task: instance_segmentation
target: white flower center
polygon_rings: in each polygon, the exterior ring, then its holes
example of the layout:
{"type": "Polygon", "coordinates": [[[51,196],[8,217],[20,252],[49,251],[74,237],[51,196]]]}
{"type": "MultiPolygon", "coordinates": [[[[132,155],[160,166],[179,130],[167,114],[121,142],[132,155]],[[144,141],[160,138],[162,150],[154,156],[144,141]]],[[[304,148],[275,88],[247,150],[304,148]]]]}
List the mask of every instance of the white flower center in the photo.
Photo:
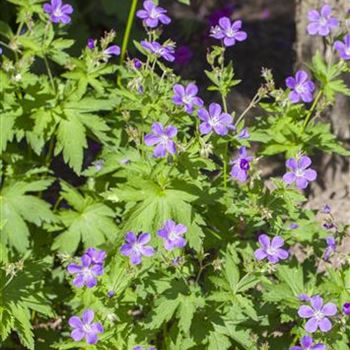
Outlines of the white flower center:
{"type": "Polygon", "coordinates": [[[327,18],[323,17],[321,17],[319,23],[322,27],[323,26],[327,25],[328,22],[327,18]]]}
{"type": "Polygon", "coordinates": [[[277,253],[277,249],[270,246],[270,247],[267,248],[266,251],[268,255],[275,255],[277,253]]]}
{"type": "Polygon", "coordinates": [[[192,101],[192,96],[188,96],[187,95],[183,96],[182,100],[184,104],[190,104],[192,101]]]}
{"type": "Polygon", "coordinates": [[[64,14],[63,13],[61,9],[61,7],[58,7],[54,10],[53,15],[56,17],[60,17],[64,14]]]}
{"type": "Polygon", "coordinates": [[[323,319],[324,317],[323,313],[322,312],[318,310],[319,311],[315,311],[313,316],[319,321],[323,319]]]}
{"type": "Polygon", "coordinates": [[[87,333],[91,332],[91,325],[87,324],[84,324],[82,328],[85,333],[87,333]]]}
{"type": "Polygon", "coordinates": [[[166,135],[161,135],[160,140],[161,138],[161,143],[164,144],[165,144],[169,141],[169,137],[166,135]]]}
{"type": "Polygon", "coordinates": [[[178,235],[175,231],[171,231],[168,236],[169,238],[169,240],[173,241],[177,239],[178,239],[179,236],[178,235]]]}
{"type": "Polygon", "coordinates": [[[219,124],[219,120],[215,117],[211,117],[213,118],[210,118],[208,122],[210,126],[214,127],[215,126],[219,124]]]}
{"type": "Polygon", "coordinates": [[[152,8],[151,13],[150,11],[150,15],[149,13],[151,19],[157,19],[160,15],[156,8],[152,8]]]}
{"type": "Polygon", "coordinates": [[[300,94],[300,93],[304,93],[305,92],[305,88],[303,84],[297,84],[295,88],[296,92],[300,94]]]}
{"type": "Polygon", "coordinates": [[[236,31],[231,28],[227,29],[225,32],[226,36],[231,38],[234,37],[234,36],[236,32],[236,31]]]}
{"type": "Polygon", "coordinates": [[[295,171],[295,175],[298,177],[303,177],[304,175],[304,170],[302,169],[298,169],[295,171]]]}
{"type": "Polygon", "coordinates": [[[350,56],[350,47],[347,47],[344,51],[347,56],[350,56]]]}

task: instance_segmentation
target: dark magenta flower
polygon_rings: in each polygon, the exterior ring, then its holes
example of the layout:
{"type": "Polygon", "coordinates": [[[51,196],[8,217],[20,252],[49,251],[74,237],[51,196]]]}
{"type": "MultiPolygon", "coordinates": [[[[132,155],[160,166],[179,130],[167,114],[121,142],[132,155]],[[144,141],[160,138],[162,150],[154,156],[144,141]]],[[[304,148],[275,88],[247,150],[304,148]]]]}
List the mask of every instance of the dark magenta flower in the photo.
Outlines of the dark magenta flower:
{"type": "Polygon", "coordinates": [[[242,21],[239,20],[232,23],[228,17],[221,17],[217,26],[211,28],[211,32],[210,36],[216,39],[222,40],[226,47],[232,46],[236,44],[236,41],[240,42],[247,39],[247,33],[241,30],[242,25],[242,21]]]}
{"type": "Polygon", "coordinates": [[[233,166],[230,172],[230,175],[234,178],[235,178],[240,182],[245,182],[248,178],[248,172],[250,168],[250,163],[253,159],[253,157],[248,155],[246,148],[246,147],[242,146],[239,150],[239,157],[232,161],[230,164],[234,165],[233,166]]]}
{"type": "Polygon", "coordinates": [[[350,316],[350,302],[346,302],[348,303],[344,303],[343,308],[343,313],[348,316],[350,316]]]}
{"type": "Polygon", "coordinates": [[[337,313],[337,309],[335,304],[331,303],[326,303],[328,304],[323,305],[323,299],[317,295],[310,298],[311,306],[303,305],[299,308],[298,313],[300,317],[309,319],[305,325],[305,330],[310,333],[316,332],[318,328],[323,332],[327,332],[331,330],[332,326],[331,322],[328,318],[329,316],[333,316],[337,313]]]}
{"type": "Polygon", "coordinates": [[[144,141],[147,146],[157,145],[155,148],[153,153],[156,158],[160,158],[165,157],[168,153],[174,155],[176,152],[176,147],[175,143],[172,139],[176,136],[177,132],[177,128],[173,126],[163,127],[162,123],[154,123],[152,126],[152,133],[145,135],[144,141]]]}
{"type": "Polygon", "coordinates": [[[330,236],[326,238],[326,240],[327,246],[324,253],[323,259],[327,261],[331,255],[332,254],[335,252],[336,248],[336,242],[334,237],[332,236],[330,236]]]}
{"type": "Polygon", "coordinates": [[[298,159],[291,158],[286,161],[286,166],[290,171],[286,173],[283,177],[283,181],[288,185],[289,185],[295,182],[297,187],[300,189],[305,189],[308,185],[309,182],[316,180],[317,174],[315,170],[309,168],[312,162],[310,158],[306,156],[303,156],[298,159]]]}
{"type": "Polygon", "coordinates": [[[171,19],[166,15],[167,11],[163,8],[159,6],[157,6],[154,2],[150,0],[146,0],[143,4],[144,9],[138,10],[136,14],[137,17],[143,20],[143,23],[147,26],[151,28],[155,28],[158,26],[159,22],[166,25],[170,23],[171,19]]]}
{"type": "Polygon", "coordinates": [[[185,225],[181,224],[177,224],[172,220],[167,220],[164,225],[164,227],[159,230],[158,229],[157,235],[162,238],[164,239],[164,248],[169,251],[174,249],[175,248],[181,248],[185,247],[186,243],[187,243],[183,236],[187,231],[187,227],[185,225]]]}
{"type": "Polygon", "coordinates": [[[349,34],[344,37],[344,42],[340,41],[336,41],[334,45],[334,47],[338,52],[340,57],[345,60],[350,60],[350,34],[349,34]]]}
{"type": "Polygon", "coordinates": [[[147,50],[158,57],[161,57],[170,62],[174,61],[175,59],[174,53],[174,49],[172,46],[168,45],[164,46],[155,41],[151,42],[145,41],[141,41],[141,45],[147,50]]]}
{"type": "Polygon", "coordinates": [[[103,268],[102,264],[93,264],[92,259],[85,253],[81,258],[81,265],[75,264],[69,264],[67,267],[67,271],[71,274],[76,275],[73,281],[74,285],[79,288],[83,287],[84,285],[90,288],[94,287],[97,283],[97,276],[103,275],[103,268]]]}
{"type": "Polygon", "coordinates": [[[90,257],[93,264],[103,264],[106,257],[106,252],[103,250],[97,250],[94,248],[88,248],[85,253],[87,255],[90,257]]]}
{"type": "Polygon", "coordinates": [[[260,246],[260,248],[256,250],[254,254],[257,260],[259,261],[267,258],[270,263],[274,264],[279,262],[279,260],[284,260],[288,258],[289,254],[286,250],[282,248],[284,244],[284,240],[280,237],[276,235],[272,240],[265,234],[261,234],[263,235],[259,235],[258,239],[260,246]]]}
{"type": "Polygon", "coordinates": [[[221,136],[224,136],[228,134],[229,130],[234,130],[233,119],[231,115],[227,113],[222,113],[222,109],[220,105],[216,103],[211,103],[209,107],[209,111],[204,108],[199,109],[198,115],[202,122],[199,127],[201,134],[205,135],[209,133],[214,129],[215,133],[221,136]]]}
{"type": "Polygon", "coordinates": [[[191,49],[187,46],[184,45],[179,47],[175,50],[175,62],[180,65],[187,65],[191,60],[193,56],[191,49]]]}
{"type": "Polygon", "coordinates": [[[134,68],[138,70],[142,67],[142,63],[139,59],[135,58],[134,58],[132,62],[133,62],[133,64],[134,68]]]}
{"type": "Polygon", "coordinates": [[[320,343],[316,344],[314,343],[313,339],[309,336],[304,336],[301,340],[300,342],[301,346],[294,346],[289,350],[326,350],[326,346],[325,345],[320,343]]]}
{"type": "Polygon", "coordinates": [[[286,86],[292,90],[289,94],[289,98],[292,103],[297,103],[301,101],[308,103],[313,100],[313,93],[315,89],[315,84],[310,80],[309,80],[307,72],[303,71],[304,70],[299,70],[296,74],[295,78],[293,77],[288,77],[286,80],[286,86]]]}
{"type": "Polygon", "coordinates": [[[95,40],[91,38],[90,37],[87,41],[87,47],[92,50],[93,49],[95,48],[95,40]]]}
{"type": "Polygon", "coordinates": [[[50,15],[50,19],[53,23],[57,23],[62,22],[60,23],[66,24],[70,23],[71,19],[69,15],[73,13],[73,9],[71,5],[67,4],[62,4],[62,0],[51,0],[51,3],[45,3],[43,6],[44,11],[50,15]]]}
{"type": "Polygon", "coordinates": [[[193,112],[194,106],[199,106],[199,107],[203,106],[203,101],[201,98],[197,97],[198,89],[197,85],[193,83],[189,83],[186,87],[180,84],[175,84],[173,88],[174,94],[172,101],[173,100],[174,104],[179,105],[183,105],[186,112],[191,114],[193,112]]]}
{"type": "Polygon", "coordinates": [[[125,237],[126,244],[122,245],[120,249],[120,253],[125,256],[129,256],[131,264],[136,265],[140,264],[142,261],[142,256],[152,256],[155,252],[153,247],[147,245],[151,239],[151,235],[148,233],[141,233],[138,237],[132,232],[128,232],[125,237]]]}
{"type": "Polygon", "coordinates": [[[222,8],[217,9],[210,14],[208,18],[208,19],[210,26],[214,26],[218,24],[220,19],[223,17],[230,17],[234,11],[235,5],[230,4],[228,5],[227,5],[222,8]]]}
{"type": "Polygon", "coordinates": [[[103,51],[104,54],[107,59],[111,57],[112,56],[119,56],[121,51],[119,46],[115,45],[112,45],[103,51]]]}
{"type": "Polygon", "coordinates": [[[330,34],[331,30],[335,28],[339,25],[339,21],[334,17],[332,17],[332,7],[328,5],[324,5],[320,11],[314,10],[309,11],[308,17],[309,21],[307,28],[308,33],[311,35],[315,35],[326,36],[330,34]]]}
{"type": "Polygon", "coordinates": [[[74,341],[81,341],[84,337],[88,344],[96,344],[98,340],[98,334],[103,333],[104,330],[102,324],[98,322],[92,323],[94,316],[94,312],[90,309],[86,309],[83,313],[81,320],[78,316],[71,316],[68,322],[70,326],[74,330],[70,333],[74,341]]]}

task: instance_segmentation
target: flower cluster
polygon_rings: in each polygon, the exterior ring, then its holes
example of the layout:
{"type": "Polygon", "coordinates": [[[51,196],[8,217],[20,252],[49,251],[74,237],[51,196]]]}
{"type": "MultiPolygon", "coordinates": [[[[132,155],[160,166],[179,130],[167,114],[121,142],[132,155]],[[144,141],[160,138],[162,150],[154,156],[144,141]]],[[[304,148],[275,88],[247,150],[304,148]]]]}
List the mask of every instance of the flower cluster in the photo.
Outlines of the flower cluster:
{"type": "Polygon", "coordinates": [[[103,268],[104,260],[106,256],[106,252],[102,250],[97,250],[94,248],[88,248],[81,258],[81,265],[72,263],[68,265],[67,270],[69,273],[75,275],[73,282],[74,285],[79,288],[86,286],[89,288],[96,286],[97,282],[97,277],[103,275],[103,268]]]}
{"type": "MultiPolygon", "coordinates": [[[[129,256],[131,265],[139,265],[142,261],[142,256],[151,256],[155,254],[154,248],[148,245],[151,239],[151,235],[148,233],[142,233],[138,236],[132,232],[128,232],[125,237],[125,244],[121,246],[120,253],[125,256],[129,256]]],[[[170,251],[176,248],[184,248],[187,243],[183,236],[187,231],[187,227],[182,224],[177,224],[172,220],[167,220],[164,224],[163,228],[157,231],[157,235],[163,239],[164,243],[164,248],[169,251],[170,251]]]]}

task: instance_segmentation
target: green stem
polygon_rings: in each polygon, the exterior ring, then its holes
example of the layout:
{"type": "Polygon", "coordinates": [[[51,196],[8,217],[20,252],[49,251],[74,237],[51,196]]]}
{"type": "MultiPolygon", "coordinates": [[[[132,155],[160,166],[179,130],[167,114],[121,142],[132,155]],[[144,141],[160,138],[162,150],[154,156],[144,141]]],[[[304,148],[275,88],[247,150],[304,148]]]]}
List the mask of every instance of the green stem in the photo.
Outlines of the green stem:
{"type": "Polygon", "coordinates": [[[48,73],[52,88],[53,88],[54,92],[56,92],[55,84],[54,83],[53,78],[49,65],[48,61],[45,55],[44,54],[43,59],[48,73]]]}
{"type": "Polygon", "coordinates": [[[228,143],[225,144],[224,153],[224,158],[223,156],[224,164],[223,168],[224,182],[224,188],[226,191],[227,187],[227,175],[228,159],[227,155],[228,149],[228,143]]]}
{"type": "Polygon", "coordinates": [[[319,101],[322,96],[323,92],[324,91],[320,90],[317,95],[308,113],[303,125],[303,129],[302,130],[304,131],[315,109],[316,108],[319,101]]]}
{"type": "Polygon", "coordinates": [[[132,0],[132,1],[127,21],[126,29],[125,30],[123,39],[121,52],[120,61],[121,65],[124,60],[129,41],[130,35],[134,20],[137,6],[138,0],[132,0]]]}

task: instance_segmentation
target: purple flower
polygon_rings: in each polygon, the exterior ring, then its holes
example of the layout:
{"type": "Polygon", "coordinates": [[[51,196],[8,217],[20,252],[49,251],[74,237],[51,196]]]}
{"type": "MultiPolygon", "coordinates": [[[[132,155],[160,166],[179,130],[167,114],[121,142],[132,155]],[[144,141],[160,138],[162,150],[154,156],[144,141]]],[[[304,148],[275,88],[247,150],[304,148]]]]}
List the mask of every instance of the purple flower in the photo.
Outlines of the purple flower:
{"type": "Polygon", "coordinates": [[[167,11],[161,7],[155,5],[153,1],[147,0],[143,2],[143,5],[144,9],[140,10],[137,11],[136,16],[141,19],[142,19],[144,24],[149,27],[152,28],[156,28],[160,22],[165,25],[170,23],[171,19],[166,15],[167,11]]]}
{"type": "Polygon", "coordinates": [[[293,230],[298,228],[300,226],[296,223],[291,223],[289,226],[290,229],[294,229],[293,230]]]}
{"type": "Polygon", "coordinates": [[[346,302],[345,304],[344,302],[343,309],[343,313],[346,315],[350,316],[350,302],[346,302]]]}
{"type": "Polygon", "coordinates": [[[66,24],[70,23],[71,19],[69,15],[73,13],[73,9],[71,5],[67,4],[63,5],[61,0],[51,0],[51,3],[45,3],[43,6],[44,11],[50,15],[50,19],[53,23],[57,23],[62,22],[60,23],[66,24]]]}
{"type": "Polygon", "coordinates": [[[175,62],[180,65],[187,65],[191,60],[193,56],[193,54],[191,50],[188,46],[183,45],[183,46],[178,47],[175,52],[175,62]]]}
{"type": "Polygon", "coordinates": [[[298,299],[301,301],[309,301],[310,299],[310,298],[307,294],[303,293],[298,295],[298,299]]]}
{"type": "Polygon", "coordinates": [[[200,132],[204,135],[209,133],[214,129],[215,133],[221,136],[224,136],[228,134],[229,130],[234,130],[235,128],[233,124],[233,119],[231,115],[227,113],[222,113],[222,109],[220,105],[216,103],[211,103],[209,107],[209,112],[204,108],[199,109],[198,114],[199,118],[203,121],[199,127],[200,132]]]}
{"type": "Polygon", "coordinates": [[[337,19],[331,16],[332,12],[332,7],[328,5],[325,5],[321,8],[320,12],[316,10],[312,10],[308,12],[309,23],[307,27],[307,30],[310,35],[316,35],[325,36],[329,35],[332,29],[337,27],[339,23],[337,19]]]}
{"type": "Polygon", "coordinates": [[[87,41],[87,47],[92,50],[93,49],[95,48],[95,40],[93,38],[89,38],[87,41]]]}
{"type": "Polygon", "coordinates": [[[239,134],[238,137],[238,139],[248,139],[250,136],[248,128],[243,128],[239,134]]]}
{"type": "Polygon", "coordinates": [[[307,72],[303,71],[304,70],[299,70],[296,74],[295,78],[293,77],[288,77],[286,80],[286,86],[292,90],[289,94],[289,98],[292,103],[297,103],[301,101],[308,103],[313,100],[313,91],[315,90],[315,86],[313,82],[309,80],[307,72]]]}
{"type": "Polygon", "coordinates": [[[259,243],[261,248],[257,249],[254,254],[257,260],[259,261],[267,258],[270,263],[274,264],[279,262],[279,260],[283,260],[287,259],[289,255],[287,250],[280,248],[284,245],[284,241],[281,237],[275,236],[272,240],[265,234],[261,234],[258,238],[259,243]]]}
{"type": "Polygon", "coordinates": [[[350,60],[350,34],[349,34],[344,37],[344,42],[340,41],[336,41],[334,45],[334,47],[338,52],[341,58],[345,60],[350,60]]]}
{"type": "Polygon", "coordinates": [[[327,222],[323,224],[323,226],[326,230],[330,230],[335,227],[334,223],[330,222],[327,222]]]}
{"type": "Polygon", "coordinates": [[[138,237],[132,232],[128,232],[125,236],[126,243],[120,247],[120,253],[125,256],[129,256],[131,264],[136,265],[140,264],[142,261],[142,256],[150,256],[154,255],[154,248],[150,246],[146,245],[150,240],[152,236],[148,233],[141,233],[138,237]]]}
{"type": "Polygon", "coordinates": [[[330,205],[326,204],[325,204],[321,210],[322,213],[325,214],[329,214],[331,213],[331,209],[330,205]]]}
{"type": "Polygon", "coordinates": [[[304,336],[301,340],[300,342],[301,346],[294,346],[289,350],[326,350],[326,346],[324,344],[318,343],[320,344],[315,344],[310,336],[304,336]]]}
{"type": "Polygon", "coordinates": [[[133,62],[133,64],[134,68],[138,70],[142,67],[142,63],[139,59],[135,58],[134,58],[132,62],[133,62]]]}
{"type": "Polygon", "coordinates": [[[77,275],[73,281],[74,285],[79,288],[83,287],[84,285],[90,288],[94,287],[97,283],[97,276],[103,275],[103,268],[102,264],[93,264],[92,258],[89,255],[85,254],[81,257],[81,265],[75,264],[68,264],[67,271],[71,274],[77,275]]]}
{"type": "Polygon", "coordinates": [[[116,293],[112,290],[110,290],[110,292],[109,290],[107,294],[109,298],[112,298],[115,294],[116,293]]]}
{"type": "Polygon", "coordinates": [[[147,146],[152,146],[157,144],[154,150],[153,154],[156,158],[160,158],[165,157],[167,153],[174,155],[176,152],[176,147],[175,143],[172,139],[176,136],[177,132],[177,128],[171,125],[165,128],[161,123],[153,123],[152,128],[152,133],[145,135],[144,141],[147,146]]]}
{"type": "MultiPolygon", "coordinates": [[[[145,348],[141,346],[137,346],[133,347],[133,350],[145,350],[145,348]]],[[[149,350],[156,350],[156,348],[152,346],[147,349],[149,350]]]]}
{"type": "Polygon", "coordinates": [[[93,264],[103,264],[106,257],[106,252],[103,250],[97,250],[94,248],[88,248],[85,253],[87,255],[90,257],[93,264]]]}
{"type": "Polygon", "coordinates": [[[103,51],[104,54],[107,59],[114,55],[115,56],[119,56],[121,51],[119,46],[115,45],[112,45],[103,51]]]}
{"type": "Polygon", "coordinates": [[[290,171],[286,173],[283,177],[283,181],[288,185],[292,184],[294,181],[299,189],[305,189],[308,185],[309,182],[316,180],[317,174],[315,170],[309,168],[312,162],[310,158],[306,156],[303,156],[298,159],[291,158],[286,161],[286,165],[290,171]]]}
{"type": "Polygon", "coordinates": [[[232,23],[228,17],[222,17],[219,21],[218,25],[211,28],[211,32],[210,36],[216,39],[223,40],[224,45],[227,47],[235,45],[237,41],[241,42],[247,39],[247,33],[240,30],[242,26],[242,21],[239,20],[232,23]]]}
{"type": "Polygon", "coordinates": [[[174,61],[175,59],[174,53],[174,49],[172,46],[168,45],[164,46],[155,41],[151,42],[145,41],[141,41],[141,45],[147,50],[155,55],[159,57],[161,57],[170,62],[174,61]]]}
{"type": "Polygon", "coordinates": [[[248,172],[250,168],[250,163],[253,159],[253,157],[248,155],[246,148],[246,147],[242,146],[239,150],[239,157],[237,158],[233,161],[231,163],[233,166],[231,170],[230,175],[235,178],[240,182],[245,182],[248,178],[248,172]]]}
{"type": "Polygon", "coordinates": [[[330,236],[326,238],[327,247],[324,253],[324,255],[323,259],[327,261],[332,253],[334,253],[336,249],[336,242],[334,237],[332,236],[330,236]]]}
{"type": "Polygon", "coordinates": [[[200,107],[203,106],[203,100],[200,98],[196,96],[198,92],[198,87],[193,83],[189,83],[185,88],[184,86],[179,84],[175,84],[173,88],[174,93],[173,100],[174,104],[179,105],[183,105],[186,112],[191,114],[195,105],[200,107]]]}
{"type": "Polygon", "coordinates": [[[98,334],[104,332],[102,324],[98,322],[92,323],[94,316],[94,312],[90,309],[86,309],[83,313],[81,320],[78,316],[72,316],[69,320],[69,325],[74,329],[71,333],[71,337],[72,337],[74,341],[81,341],[84,337],[88,344],[96,344],[98,340],[98,334]]]}
{"type": "Polygon", "coordinates": [[[333,316],[337,313],[337,309],[335,304],[331,303],[326,303],[328,304],[323,305],[323,300],[319,295],[313,296],[310,300],[312,308],[307,305],[303,305],[299,308],[298,313],[300,317],[309,319],[305,325],[305,330],[310,333],[315,333],[319,327],[322,332],[327,332],[331,330],[332,326],[330,321],[326,316],[333,316]]]}
{"type": "Polygon", "coordinates": [[[157,235],[162,238],[164,239],[164,245],[165,249],[169,251],[174,249],[175,248],[181,248],[185,247],[186,243],[187,243],[183,236],[187,231],[187,227],[186,226],[182,224],[178,224],[178,225],[172,220],[167,220],[164,225],[164,227],[159,230],[158,229],[157,235]]]}

